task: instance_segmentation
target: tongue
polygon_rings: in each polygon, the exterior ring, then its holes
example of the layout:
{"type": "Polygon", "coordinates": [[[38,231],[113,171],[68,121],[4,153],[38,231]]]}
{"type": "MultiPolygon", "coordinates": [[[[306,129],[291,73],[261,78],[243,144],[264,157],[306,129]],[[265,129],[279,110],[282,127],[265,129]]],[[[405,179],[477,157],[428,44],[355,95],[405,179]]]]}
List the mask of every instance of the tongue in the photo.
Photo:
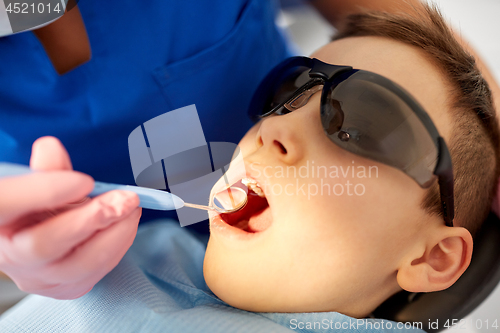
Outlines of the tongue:
{"type": "Polygon", "coordinates": [[[248,223],[247,230],[249,232],[260,232],[266,230],[270,226],[272,221],[271,214],[271,210],[267,207],[263,210],[262,210],[256,214],[251,217],[248,223]]]}
{"type": "Polygon", "coordinates": [[[227,223],[246,231],[251,232],[256,232],[264,230],[270,225],[271,221],[270,209],[266,199],[259,196],[250,190],[248,193],[248,202],[244,208],[236,212],[228,214],[221,214],[221,218],[227,223]],[[244,223],[243,221],[249,221],[244,223]]]}

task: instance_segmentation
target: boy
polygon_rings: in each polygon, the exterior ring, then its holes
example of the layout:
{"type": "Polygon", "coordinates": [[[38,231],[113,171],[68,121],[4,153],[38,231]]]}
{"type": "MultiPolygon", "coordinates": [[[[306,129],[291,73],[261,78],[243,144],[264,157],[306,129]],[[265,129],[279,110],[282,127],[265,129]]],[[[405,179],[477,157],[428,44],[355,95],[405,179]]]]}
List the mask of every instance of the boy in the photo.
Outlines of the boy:
{"type": "MultiPolygon", "coordinates": [[[[410,177],[387,166],[345,151],[329,141],[321,126],[319,109],[320,93],[315,93],[305,105],[284,115],[265,118],[254,126],[239,144],[245,157],[247,175],[253,176],[265,191],[269,206],[264,210],[244,215],[257,232],[248,234],[248,240],[220,234],[220,228],[213,228],[205,259],[205,278],[211,290],[223,300],[236,307],[252,311],[281,312],[337,311],[355,317],[365,317],[391,295],[402,289],[414,292],[430,292],[446,289],[456,281],[468,266],[472,250],[472,236],[488,214],[498,176],[498,127],[488,87],[468,56],[452,38],[436,11],[429,9],[417,21],[380,14],[359,15],[354,17],[332,43],[320,49],[313,56],[327,63],[346,65],[380,74],[401,85],[422,104],[450,149],[455,175],[455,216],[453,229],[445,226],[437,183],[429,190],[423,189],[410,177]],[[316,168],[318,175],[320,166],[343,166],[345,171],[350,165],[367,170],[372,166],[377,166],[378,176],[360,177],[349,172],[346,177],[353,185],[363,182],[363,195],[347,194],[346,182],[327,175],[296,178],[284,169],[316,168]],[[333,195],[334,187],[343,182],[345,195],[333,195]],[[332,195],[321,195],[316,189],[325,188],[329,181],[332,195]],[[311,190],[306,194],[295,189],[302,185],[311,190]],[[279,188],[283,193],[286,188],[295,195],[276,194],[279,188]]],[[[242,224],[228,216],[229,224],[242,224]]]]}
{"type": "MultiPolygon", "coordinates": [[[[456,281],[469,265],[472,251],[472,236],[489,211],[498,175],[498,127],[488,87],[470,58],[451,37],[438,14],[430,9],[414,18],[377,14],[364,14],[353,17],[340,33],[338,39],[312,55],[325,63],[350,66],[379,74],[403,87],[422,105],[449,148],[454,169],[455,197],[455,217],[451,228],[445,224],[446,207],[442,207],[439,192],[441,188],[434,181],[427,190],[401,170],[342,149],[326,136],[320,113],[320,92],[309,90],[311,96],[287,111],[263,119],[248,132],[240,143],[246,166],[246,174],[234,174],[232,181],[245,180],[254,193],[248,209],[230,216],[210,215],[211,233],[203,264],[204,280],[200,272],[205,246],[180,228],[160,223],[143,227],[132,248],[119,265],[87,295],[75,301],[60,301],[33,296],[0,320],[2,331],[20,330],[22,322],[25,330],[104,331],[108,330],[145,331],[286,331],[286,329],[334,330],[337,324],[352,323],[351,318],[364,318],[388,297],[402,289],[417,292],[429,292],[446,289],[456,281]],[[331,165],[343,170],[355,166],[356,173],[340,172],[340,177],[320,172],[331,165]],[[300,188],[310,189],[329,188],[329,194],[305,192],[300,188]],[[371,177],[356,172],[370,168],[377,171],[371,177]],[[299,170],[314,170],[316,176],[303,176],[299,170]],[[26,321],[23,311],[31,311],[30,322],[26,321]],[[339,184],[344,186],[344,192],[335,192],[339,184]],[[261,313],[249,313],[234,308],[261,313]],[[306,324],[320,322],[321,326],[306,324]]],[[[369,329],[367,320],[358,330],[369,329]]],[[[393,322],[388,329],[401,329],[393,322]]],[[[339,325],[347,331],[351,327],[339,325]]]]}

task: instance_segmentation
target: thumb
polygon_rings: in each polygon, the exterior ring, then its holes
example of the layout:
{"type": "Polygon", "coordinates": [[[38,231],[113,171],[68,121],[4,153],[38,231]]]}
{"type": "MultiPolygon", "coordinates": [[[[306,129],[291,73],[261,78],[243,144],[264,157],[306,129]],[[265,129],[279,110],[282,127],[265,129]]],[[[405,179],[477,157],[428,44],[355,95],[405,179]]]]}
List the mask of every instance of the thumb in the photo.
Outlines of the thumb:
{"type": "Polygon", "coordinates": [[[63,145],[57,138],[49,136],[38,138],[33,144],[30,164],[30,168],[37,170],[72,170],[72,164],[68,153],[63,145]]]}

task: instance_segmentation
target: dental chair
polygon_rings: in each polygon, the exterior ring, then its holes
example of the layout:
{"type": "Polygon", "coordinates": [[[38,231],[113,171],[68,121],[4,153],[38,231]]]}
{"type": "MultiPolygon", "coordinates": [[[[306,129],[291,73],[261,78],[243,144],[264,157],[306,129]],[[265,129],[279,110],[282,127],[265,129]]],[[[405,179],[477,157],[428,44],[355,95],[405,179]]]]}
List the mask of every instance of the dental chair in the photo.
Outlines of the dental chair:
{"type": "Polygon", "coordinates": [[[456,323],[473,311],[493,290],[500,280],[500,221],[494,213],[490,214],[474,239],[474,248],[470,266],[454,285],[443,291],[428,293],[411,293],[404,291],[397,293],[382,304],[373,312],[375,318],[379,318],[402,322],[422,322],[425,332],[438,332],[443,330],[447,321],[450,327],[453,319],[457,319],[456,323]],[[429,327],[429,323],[435,323],[438,319],[438,327],[429,327]]]}

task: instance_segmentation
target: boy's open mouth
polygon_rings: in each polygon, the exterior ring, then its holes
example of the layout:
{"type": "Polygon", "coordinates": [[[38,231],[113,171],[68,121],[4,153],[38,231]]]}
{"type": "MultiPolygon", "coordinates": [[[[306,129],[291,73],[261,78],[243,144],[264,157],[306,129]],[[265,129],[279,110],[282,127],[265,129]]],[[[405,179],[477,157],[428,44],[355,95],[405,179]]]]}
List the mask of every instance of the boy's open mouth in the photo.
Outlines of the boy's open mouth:
{"type": "Polygon", "coordinates": [[[254,233],[266,230],[271,224],[272,220],[269,205],[263,190],[255,180],[250,178],[244,178],[232,186],[248,189],[248,201],[245,207],[236,212],[228,214],[220,214],[221,219],[228,224],[239,229],[249,233],[254,233]]]}

